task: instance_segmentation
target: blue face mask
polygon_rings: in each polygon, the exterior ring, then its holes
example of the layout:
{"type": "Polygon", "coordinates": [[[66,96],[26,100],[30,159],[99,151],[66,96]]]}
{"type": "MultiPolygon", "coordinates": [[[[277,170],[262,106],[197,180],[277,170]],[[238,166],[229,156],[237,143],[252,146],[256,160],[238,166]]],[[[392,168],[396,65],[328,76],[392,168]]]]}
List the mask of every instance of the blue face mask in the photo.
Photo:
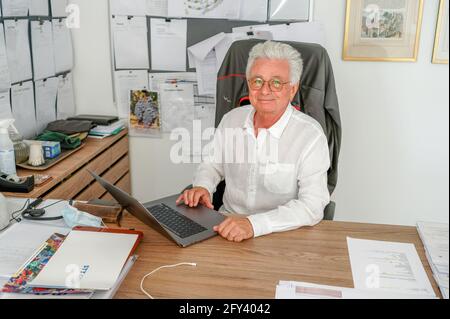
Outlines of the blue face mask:
{"type": "Polygon", "coordinates": [[[102,223],[102,219],[99,217],[83,212],[82,212],[75,208],[69,205],[67,205],[62,211],[62,215],[66,224],[72,228],[76,226],[82,226],[101,227],[102,223]]]}

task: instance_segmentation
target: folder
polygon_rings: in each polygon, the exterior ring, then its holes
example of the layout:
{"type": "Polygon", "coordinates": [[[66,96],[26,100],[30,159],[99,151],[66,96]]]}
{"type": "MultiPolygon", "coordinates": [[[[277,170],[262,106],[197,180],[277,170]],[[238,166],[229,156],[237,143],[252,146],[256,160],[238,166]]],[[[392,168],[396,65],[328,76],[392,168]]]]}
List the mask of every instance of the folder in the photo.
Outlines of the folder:
{"type": "Polygon", "coordinates": [[[108,291],[114,288],[127,261],[133,255],[143,236],[142,232],[118,229],[104,229],[88,227],[76,227],[69,234],[61,246],[45,267],[39,274],[30,284],[30,286],[45,288],[49,287],[56,288],[64,288],[108,291]]]}

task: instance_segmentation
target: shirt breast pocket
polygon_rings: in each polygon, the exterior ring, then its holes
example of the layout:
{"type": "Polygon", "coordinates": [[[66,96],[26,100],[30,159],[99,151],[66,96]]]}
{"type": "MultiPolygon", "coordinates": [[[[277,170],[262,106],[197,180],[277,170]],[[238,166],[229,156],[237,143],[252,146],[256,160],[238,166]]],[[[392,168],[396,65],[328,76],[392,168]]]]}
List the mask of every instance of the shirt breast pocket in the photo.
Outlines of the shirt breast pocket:
{"type": "Polygon", "coordinates": [[[265,168],[264,173],[264,185],[267,190],[275,194],[287,194],[292,192],[295,186],[296,179],[295,164],[272,163],[268,163],[265,168]]]}

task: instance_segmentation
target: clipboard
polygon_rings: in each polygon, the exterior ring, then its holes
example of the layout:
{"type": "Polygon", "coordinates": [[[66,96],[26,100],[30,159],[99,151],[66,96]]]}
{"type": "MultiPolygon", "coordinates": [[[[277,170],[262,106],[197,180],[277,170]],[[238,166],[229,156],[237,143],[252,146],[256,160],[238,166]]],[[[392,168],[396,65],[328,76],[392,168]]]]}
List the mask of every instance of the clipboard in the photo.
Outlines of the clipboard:
{"type": "Polygon", "coordinates": [[[144,235],[143,232],[139,231],[123,229],[102,228],[92,227],[81,226],[77,226],[72,229],[74,231],[78,231],[99,232],[107,233],[124,234],[128,234],[137,235],[138,237],[133,247],[130,252],[129,258],[134,255],[134,254],[144,235]]]}

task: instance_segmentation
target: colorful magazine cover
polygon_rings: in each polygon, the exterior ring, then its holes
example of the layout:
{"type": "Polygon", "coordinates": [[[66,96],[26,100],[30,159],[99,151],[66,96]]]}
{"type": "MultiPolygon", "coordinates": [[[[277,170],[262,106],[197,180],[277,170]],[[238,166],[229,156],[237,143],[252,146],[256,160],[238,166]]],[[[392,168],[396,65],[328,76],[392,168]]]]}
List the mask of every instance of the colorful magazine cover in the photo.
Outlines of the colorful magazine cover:
{"type": "Polygon", "coordinates": [[[89,290],[61,289],[29,287],[28,283],[35,279],[42,269],[46,266],[50,259],[55,253],[64,241],[65,236],[58,234],[53,234],[37,252],[24,267],[21,268],[4,286],[0,291],[6,293],[30,294],[35,295],[51,295],[55,296],[81,294],[92,294],[93,292],[89,290]]]}

